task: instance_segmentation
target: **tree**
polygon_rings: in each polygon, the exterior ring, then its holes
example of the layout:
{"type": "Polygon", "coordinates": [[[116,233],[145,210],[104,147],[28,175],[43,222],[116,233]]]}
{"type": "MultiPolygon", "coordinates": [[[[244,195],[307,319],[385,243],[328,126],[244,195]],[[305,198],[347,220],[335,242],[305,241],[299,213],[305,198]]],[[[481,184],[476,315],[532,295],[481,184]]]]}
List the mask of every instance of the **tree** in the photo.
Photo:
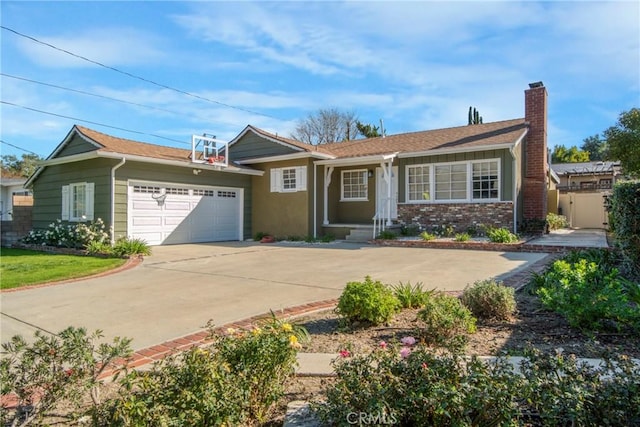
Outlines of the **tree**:
{"type": "Polygon", "coordinates": [[[372,138],[377,137],[384,136],[380,131],[379,127],[368,124],[364,124],[357,120],[356,125],[358,132],[366,138],[372,138]]]}
{"type": "Polygon", "coordinates": [[[14,155],[2,155],[0,162],[3,176],[28,177],[36,170],[39,161],[40,162],[44,160],[37,154],[22,154],[22,159],[20,160],[14,155]]]}
{"type": "Polygon", "coordinates": [[[611,127],[604,131],[604,137],[609,147],[608,158],[612,160],[620,160],[623,172],[629,176],[640,177],[640,108],[632,108],[631,110],[621,113],[616,125],[611,127]]]}
{"type": "Polygon", "coordinates": [[[483,119],[481,115],[480,117],[479,110],[478,112],[474,106],[473,109],[470,105],[468,115],[468,123],[469,125],[476,124],[483,124],[483,119]]]}
{"type": "Polygon", "coordinates": [[[320,109],[316,112],[311,114],[305,119],[299,120],[291,137],[296,140],[315,145],[336,142],[340,142],[355,139],[358,134],[357,119],[355,113],[341,111],[336,108],[331,108],[327,109],[320,109]]]}
{"type": "Polygon", "coordinates": [[[589,162],[589,152],[579,150],[576,146],[573,146],[568,149],[563,145],[555,146],[552,156],[552,163],[568,163],[589,162]]]}
{"type": "Polygon", "coordinates": [[[600,139],[600,135],[597,134],[592,136],[588,137],[583,140],[583,144],[580,149],[589,153],[589,160],[594,161],[602,161],[606,159],[608,154],[608,146],[606,140],[600,139]]]}

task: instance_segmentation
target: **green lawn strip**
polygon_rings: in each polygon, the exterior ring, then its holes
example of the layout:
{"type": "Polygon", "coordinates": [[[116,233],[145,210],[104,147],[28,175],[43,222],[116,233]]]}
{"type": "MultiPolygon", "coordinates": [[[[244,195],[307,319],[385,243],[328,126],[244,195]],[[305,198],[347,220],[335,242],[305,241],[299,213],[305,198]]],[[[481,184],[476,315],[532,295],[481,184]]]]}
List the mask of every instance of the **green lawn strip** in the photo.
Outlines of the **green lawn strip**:
{"type": "Polygon", "coordinates": [[[20,249],[0,248],[0,289],[7,289],[30,285],[89,276],[118,267],[124,264],[127,260],[118,258],[101,258],[89,256],[84,256],[53,254],[20,249]]]}

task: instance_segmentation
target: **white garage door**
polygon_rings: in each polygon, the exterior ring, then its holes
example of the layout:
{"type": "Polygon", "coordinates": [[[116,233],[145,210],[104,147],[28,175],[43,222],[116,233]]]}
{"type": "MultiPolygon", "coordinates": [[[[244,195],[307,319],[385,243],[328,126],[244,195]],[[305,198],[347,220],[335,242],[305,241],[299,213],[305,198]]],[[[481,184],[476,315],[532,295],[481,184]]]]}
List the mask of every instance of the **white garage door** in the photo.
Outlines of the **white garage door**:
{"type": "Polygon", "coordinates": [[[128,218],[129,236],[143,239],[151,245],[242,240],[242,220],[241,216],[242,190],[233,188],[185,186],[157,183],[132,183],[129,187],[128,218]]]}

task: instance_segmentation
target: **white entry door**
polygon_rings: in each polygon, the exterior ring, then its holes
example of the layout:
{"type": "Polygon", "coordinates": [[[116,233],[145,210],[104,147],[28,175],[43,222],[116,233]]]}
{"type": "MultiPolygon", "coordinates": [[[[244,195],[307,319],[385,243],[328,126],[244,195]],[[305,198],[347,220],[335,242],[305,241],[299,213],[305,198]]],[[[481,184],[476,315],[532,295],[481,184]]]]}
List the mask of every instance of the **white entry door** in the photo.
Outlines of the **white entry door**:
{"type": "Polygon", "coordinates": [[[128,218],[128,233],[130,237],[143,239],[150,245],[189,243],[242,240],[242,219],[241,215],[242,189],[210,187],[199,187],[158,183],[134,183],[129,186],[128,218]]]}
{"type": "MultiPolygon", "coordinates": [[[[376,213],[382,212],[386,213],[388,200],[389,200],[389,194],[388,184],[384,177],[383,168],[379,167],[376,170],[376,213]]],[[[392,166],[391,187],[391,219],[397,219],[398,213],[397,205],[398,197],[398,166],[392,166]]]]}

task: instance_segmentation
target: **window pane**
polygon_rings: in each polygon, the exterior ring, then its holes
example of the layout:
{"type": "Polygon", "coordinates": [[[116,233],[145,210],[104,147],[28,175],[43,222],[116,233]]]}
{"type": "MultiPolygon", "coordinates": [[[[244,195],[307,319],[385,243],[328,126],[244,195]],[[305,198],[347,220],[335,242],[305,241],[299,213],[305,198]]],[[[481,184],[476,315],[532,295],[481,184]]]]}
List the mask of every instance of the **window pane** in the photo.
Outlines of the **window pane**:
{"type": "Polygon", "coordinates": [[[282,181],[283,179],[282,185],[283,189],[288,190],[296,190],[296,168],[288,168],[282,170],[282,181]]]}
{"type": "Polygon", "coordinates": [[[467,164],[455,164],[453,165],[442,165],[436,166],[436,180],[435,184],[436,188],[436,200],[463,200],[467,198],[467,164]]]}
{"type": "Polygon", "coordinates": [[[409,191],[409,200],[417,201],[418,200],[430,200],[431,196],[430,193],[430,178],[429,173],[430,171],[429,166],[412,166],[408,168],[409,191]]]}
{"type": "Polygon", "coordinates": [[[499,180],[498,175],[498,161],[491,161],[487,162],[473,163],[473,199],[497,199],[498,197],[499,180]]]}
{"type": "Polygon", "coordinates": [[[367,171],[345,171],[342,175],[342,184],[343,192],[342,199],[367,199],[367,171]]]}
{"type": "Polygon", "coordinates": [[[86,198],[86,190],[84,185],[72,185],[72,218],[80,218],[86,214],[86,208],[85,204],[86,198]]]}

